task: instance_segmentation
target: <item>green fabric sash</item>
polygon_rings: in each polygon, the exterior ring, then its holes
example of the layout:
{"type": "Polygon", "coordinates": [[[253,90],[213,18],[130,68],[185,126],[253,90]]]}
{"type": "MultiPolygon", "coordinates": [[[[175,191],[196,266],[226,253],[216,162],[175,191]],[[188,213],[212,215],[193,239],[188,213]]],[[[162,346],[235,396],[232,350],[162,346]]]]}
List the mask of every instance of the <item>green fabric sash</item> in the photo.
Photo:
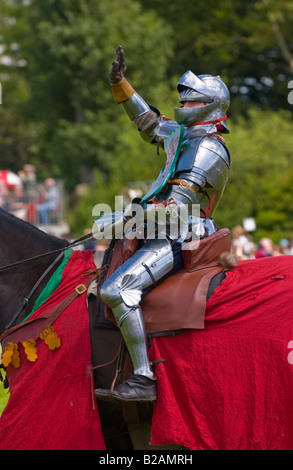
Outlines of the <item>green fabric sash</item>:
{"type": "Polygon", "coordinates": [[[73,249],[69,249],[64,252],[64,257],[62,262],[51,277],[39,296],[35,302],[32,310],[28,316],[22,321],[22,323],[26,321],[41,305],[43,305],[52,294],[59,286],[62,278],[63,271],[73,252],[73,249]]]}
{"type": "Polygon", "coordinates": [[[170,135],[164,140],[164,150],[167,155],[167,159],[165,167],[162,168],[160,173],[157,179],[146,195],[142,198],[141,203],[148,202],[162,190],[174,173],[178,159],[180,155],[180,151],[184,135],[184,126],[182,125],[174,129],[170,135]]]}

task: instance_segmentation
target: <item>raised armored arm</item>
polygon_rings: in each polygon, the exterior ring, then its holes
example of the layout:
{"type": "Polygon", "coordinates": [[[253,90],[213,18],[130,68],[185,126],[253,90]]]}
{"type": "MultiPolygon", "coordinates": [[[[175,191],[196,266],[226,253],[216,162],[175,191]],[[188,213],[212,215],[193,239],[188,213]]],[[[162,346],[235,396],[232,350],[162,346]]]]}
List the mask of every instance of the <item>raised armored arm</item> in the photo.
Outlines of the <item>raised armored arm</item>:
{"type": "Polygon", "coordinates": [[[162,119],[158,110],[149,106],[143,99],[133,88],[124,76],[126,69],[125,58],[125,54],[122,46],[118,46],[116,50],[116,55],[109,74],[109,78],[112,89],[113,96],[116,103],[122,104],[130,119],[137,125],[143,139],[149,142],[157,142],[156,136],[159,133],[156,131],[160,126],[162,119]]]}

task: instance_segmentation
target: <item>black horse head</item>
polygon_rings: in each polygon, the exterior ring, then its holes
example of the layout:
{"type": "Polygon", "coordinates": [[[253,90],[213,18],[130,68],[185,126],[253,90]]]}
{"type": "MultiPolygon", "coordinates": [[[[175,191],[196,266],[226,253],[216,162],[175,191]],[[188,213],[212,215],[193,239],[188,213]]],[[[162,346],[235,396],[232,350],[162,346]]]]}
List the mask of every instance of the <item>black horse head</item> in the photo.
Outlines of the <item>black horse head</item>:
{"type": "MultiPolygon", "coordinates": [[[[4,331],[5,327],[18,309],[24,299],[49,265],[56,258],[56,254],[50,255],[31,262],[25,263],[1,272],[1,267],[16,263],[26,259],[66,247],[68,242],[45,233],[28,223],[19,219],[0,208],[0,297],[1,301],[0,306],[0,334],[4,331]]],[[[44,285],[42,285],[35,293],[26,307],[18,318],[18,322],[25,318],[44,285]]]]}

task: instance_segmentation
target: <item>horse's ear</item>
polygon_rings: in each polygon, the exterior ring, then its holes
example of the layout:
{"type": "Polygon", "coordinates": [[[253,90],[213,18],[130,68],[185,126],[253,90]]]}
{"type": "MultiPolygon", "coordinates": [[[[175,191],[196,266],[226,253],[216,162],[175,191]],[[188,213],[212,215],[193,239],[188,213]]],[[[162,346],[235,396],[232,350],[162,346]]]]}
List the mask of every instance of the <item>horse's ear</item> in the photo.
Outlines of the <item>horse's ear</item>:
{"type": "Polygon", "coordinates": [[[235,255],[230,252],[223,252],[220,256],[219,260],[219,264],[223,269],[224,270],[231,270],[236,268],[238,263],[238,259],[236,255],[235,255]]]}

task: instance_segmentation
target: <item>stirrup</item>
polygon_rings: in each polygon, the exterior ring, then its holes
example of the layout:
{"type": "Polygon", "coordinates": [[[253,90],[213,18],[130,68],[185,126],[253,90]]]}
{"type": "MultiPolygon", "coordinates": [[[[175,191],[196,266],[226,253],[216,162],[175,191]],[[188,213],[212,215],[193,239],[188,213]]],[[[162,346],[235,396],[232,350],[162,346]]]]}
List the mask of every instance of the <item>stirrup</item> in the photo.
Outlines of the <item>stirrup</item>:
{"type": "Polygon", "coordinates": [[[96,389],[94,393],[96,397],[107,401],[130,402],[148,402],[157,400],[156,385],[156,379],[152,379],[143,375],[133,374],[129,379],[124,382],[113,389],[96,389]]]}

